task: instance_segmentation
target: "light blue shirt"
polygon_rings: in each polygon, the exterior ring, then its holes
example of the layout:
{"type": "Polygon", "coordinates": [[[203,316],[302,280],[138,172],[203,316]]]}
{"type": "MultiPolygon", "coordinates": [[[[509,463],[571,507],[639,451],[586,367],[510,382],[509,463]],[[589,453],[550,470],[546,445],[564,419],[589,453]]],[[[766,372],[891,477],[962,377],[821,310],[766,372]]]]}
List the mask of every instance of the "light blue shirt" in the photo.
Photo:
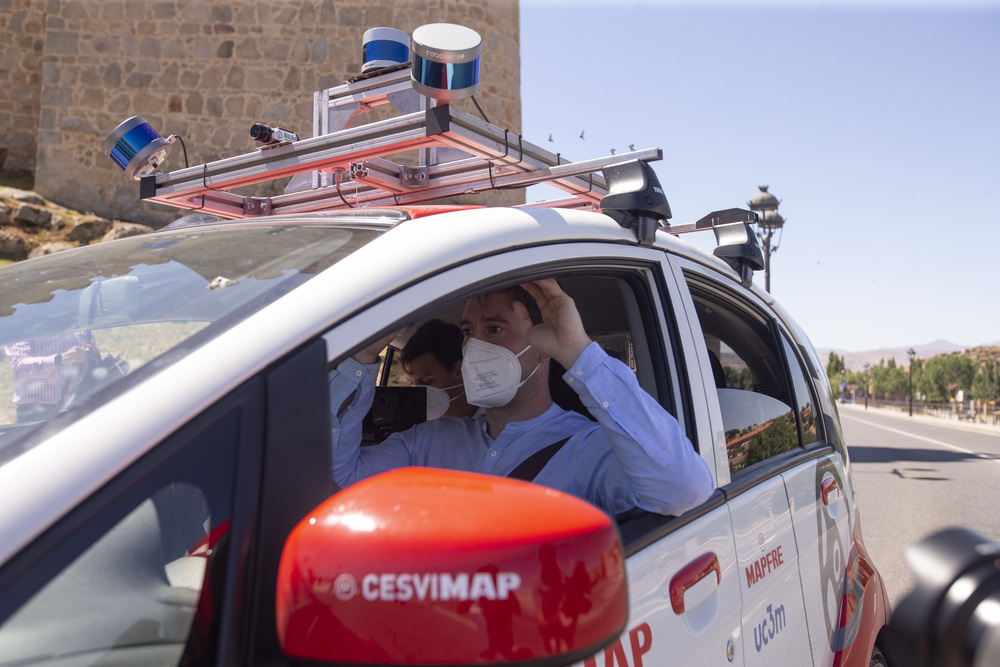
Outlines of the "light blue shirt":
{"type": "Polygon", "coordinates": [[[568,440],[539,473],[534,482],[584,499],[614,516],[635,507],[666,515],[678,515],[706,500],[715,488],[708,465],[695,451],[676,420],[639,386],[634,374],[626,365],[608,356],[596,342],[591,344],[562,378],[575,390],[598,423],[554,405],[543,414],[530,420],[508,423],[495,440],[487,434],[484,410],[469,418],[436,419],[392,435],[377,445],[360,447],[362,419],[373,403],[378,364],[363,365],[348,357],[330,376],[332,465],[334,482],[343,487],[383,471],[404,466],[422,466],[469,471],[506,476],[532,454],[569,436],[568,440]]]}

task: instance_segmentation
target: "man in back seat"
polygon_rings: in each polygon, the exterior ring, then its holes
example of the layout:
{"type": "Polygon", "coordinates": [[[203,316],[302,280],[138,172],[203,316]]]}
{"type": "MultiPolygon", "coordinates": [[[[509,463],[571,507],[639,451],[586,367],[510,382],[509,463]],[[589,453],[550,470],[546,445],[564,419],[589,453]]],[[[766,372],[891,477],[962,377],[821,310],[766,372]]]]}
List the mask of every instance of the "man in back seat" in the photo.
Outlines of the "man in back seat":
{"type": "Polygon", "coordinates": [[[462,371],[468,402],[487,408],[471,418],[435,420],[392,435],[378,445],[361,448],[361,423],[373,400],[379,353],[386,342],[378,342],[342,362],[330,377],[333,471],[334,481],[342,487],[387,469],[413,465],[471,471],[527,479],[587,500],[613,516],[637,507],[661,514],[680,514],[705,501],[715,488],[708,466],[694,449],[674,418],[640,387],[630,367],[610,357],[587,335],[573,300],[550,278],[468,300],[461,320],[465,341],[462,371]],[[569,369],[563,377],[598,422],[554,405],[548,387],[548,365],[553,358],[569,369]],[[339,415],[335,410],[354,394],[339,415]]]}

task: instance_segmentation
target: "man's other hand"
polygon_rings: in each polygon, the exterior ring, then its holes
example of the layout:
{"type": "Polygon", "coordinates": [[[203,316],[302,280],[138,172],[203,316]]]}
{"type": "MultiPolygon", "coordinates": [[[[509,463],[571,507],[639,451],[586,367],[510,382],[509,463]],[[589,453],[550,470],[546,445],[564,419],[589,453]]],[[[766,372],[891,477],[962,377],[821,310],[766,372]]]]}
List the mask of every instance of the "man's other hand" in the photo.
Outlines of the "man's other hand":
{"type": "Polygon", "coordinates": [[[543,279],[524,283],[520,285],[531,294],[538,304],[542,317],[542,322],[536,325],[532,323],[524,304],[515,301],[514,307],[518,325],[527,342],[539,353],[554,358],[567,369],[571,368],[585,349],[592,341],[587,334],[573,299],[562,290],[555,279],[543,279]]]}

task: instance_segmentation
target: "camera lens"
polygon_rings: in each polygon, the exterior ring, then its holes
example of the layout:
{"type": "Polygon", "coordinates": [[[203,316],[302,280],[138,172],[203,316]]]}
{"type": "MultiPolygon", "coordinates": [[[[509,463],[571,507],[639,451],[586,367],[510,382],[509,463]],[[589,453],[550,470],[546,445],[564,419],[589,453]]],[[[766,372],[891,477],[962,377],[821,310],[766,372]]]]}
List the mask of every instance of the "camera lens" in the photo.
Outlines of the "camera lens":
{"type": "Polygon", "coordinates": [[[270,127],[261,123],[255,123],[250,130],[250,134],[251,138],[257,141],[264,142],[270,141],[272,132],[270,127]]]}

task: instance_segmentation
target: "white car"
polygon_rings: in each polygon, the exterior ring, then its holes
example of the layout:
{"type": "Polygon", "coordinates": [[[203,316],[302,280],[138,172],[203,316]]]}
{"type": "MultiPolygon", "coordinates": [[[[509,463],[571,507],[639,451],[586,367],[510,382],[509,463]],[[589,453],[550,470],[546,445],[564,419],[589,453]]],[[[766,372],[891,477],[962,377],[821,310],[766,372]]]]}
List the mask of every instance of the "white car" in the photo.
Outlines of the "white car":
{"type": "MultiPolygon", "coordinates": [[[[709,501],[677,518],[637,513],[618,522],[628,584],[628,623],[621,635],[584,665],[747,664],[867,664],[887,614],[885,592],[861,542],[857,500],[838,418],[822,367],[801,331],[762,292],[745,286],[731,267],[661,231],[649,247],[604,214],[540,209],[470,209],[410,219],[405,211],[303,216],[183,227],[23,262],[0,269],[4,288],[0,334],[5,345],[51,334],[90,330],[104,359],[90,371],[109,382],[47,422],[16,423],[8,409],[0,444],[0,664],[88,664],[107,652],[137,663],[187,664],[187,656],[234,664],[280,655],[274,611],[278,557],[293,526],[335,491],[329,472],[327,369],[381,334],[433,316],[454,320],[457,306],[476,293],[542,276],[555,276],[577,302],[591,336],[633,367],[641,385],[674,414],[715,475],[717,490],[709,501]],[[125,376],[110,362],[123,356],[131,368],[125,376]]],[[[384,628],[373,609],[355,631],[400,641],[439,643],[434,620],[384,628]]],[[[537,601],[526,590],[512,643],[531,644],[517,633],[538,634],[537,601]]],[[[465,556],[470,573],[492,562],[488,547],[454,555],[441,547],[441,572],[465,556]]],[[[472,610],[445,620],[488,642],[472,610]]],[[[392,665],[409,661],[406,646],[383,647],[392,665]]],[[[392,552],[396,572],[407,572],[407,553],[392,552]]],[[[488,647],[470,640],[470,665],[488,647]]],[[[329,544],[331,560],[352,546],[329,544]]],[[[560,652],[577,649],[569,630],[560,652]]]]}
{"type": "MultiPolygon", "coordinates": [[[[639,161],[619,172],[609,165],[600,212],[569,208],[367,207],[268,216],[279,204],[302,205],[302,193],[221,218],[190,216],[160,231],[0,267],[0,340],[6,351],[0,398],[0,665],[211,664],[575,665],[586,667],[685,665],[885,665],[879,638],[890,616],[885,589],[862,543],[857,494],[833,396],[821,362],[798,326],[750,280],[761,259],[748,212],[723,211],[693,226],[715,229],[721,243],[713,256],[685,243],[666,222],[666,198],[639,161]],[[715,490],[707,501],[677,517],[634,511],[614,518],[576,498],[527,482],[451,470],[402,467],[338,490],[331,477],[329,369],[392,332],[365,438],[371,441],[423,419],[421,389],[393,388],[393,360],[415,325],[433,317],[455,322],[468,298],[541,277],[554,277],[575,300],[588,335],[633,370],[640,387],[672,414],[713,475],[715,490]]],[[[146,177],[144,195],[226,215],[230,205],[206,166],[146,177]]],[[[244,179],[246,163],[315,150],[322,137],[221,165],[244,179]]],[[[436,107],[435,133],[452,138],[436,107]]],[[[550,176],[566,179],[561,161],[550,176]]]]}

